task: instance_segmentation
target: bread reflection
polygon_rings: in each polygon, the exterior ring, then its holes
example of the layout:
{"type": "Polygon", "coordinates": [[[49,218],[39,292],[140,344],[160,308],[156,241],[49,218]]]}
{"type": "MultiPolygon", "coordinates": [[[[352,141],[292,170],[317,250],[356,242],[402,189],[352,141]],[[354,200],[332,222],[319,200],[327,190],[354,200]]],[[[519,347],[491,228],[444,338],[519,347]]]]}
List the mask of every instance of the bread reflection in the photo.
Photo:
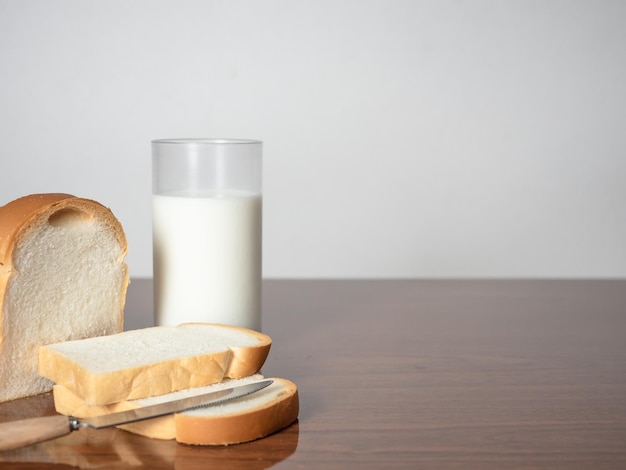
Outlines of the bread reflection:
{"type": "Polygon", "coordinates": [[[293,455],[298,447],[299,433],[299,424],[297,421],[286,428],[265,438],[247,443],[229,446],[191,446],[179,444],[174,441],[155,440],[143,437],[118,429],[109,429],[96,431],[87,429],[72,433],[62,438],[6,452],[0,453],[0,466],[7,469],[34,468],[46,470],[59,468],[118,469],[142,466],[153,469],[165,468],[170,469],[222,468],[263,469],[269,468],[293,455]]]}

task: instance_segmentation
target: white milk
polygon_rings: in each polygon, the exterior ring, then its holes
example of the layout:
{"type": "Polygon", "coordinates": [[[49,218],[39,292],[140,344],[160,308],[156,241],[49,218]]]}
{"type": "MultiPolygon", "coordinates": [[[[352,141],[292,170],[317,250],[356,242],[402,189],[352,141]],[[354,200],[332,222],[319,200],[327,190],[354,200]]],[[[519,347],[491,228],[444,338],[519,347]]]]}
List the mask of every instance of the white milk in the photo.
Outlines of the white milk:
{"type": "Polygon", "coordinates": [[[153,195],[153,240],[154,258],[155,320],[157,325],[175,325],[185,322],[202,322],[223,323],[261,330],[262,208],[262,199],[259,194],[229,192],[203,195],[207,197],[182,197],[171,195],[153,195]]]}

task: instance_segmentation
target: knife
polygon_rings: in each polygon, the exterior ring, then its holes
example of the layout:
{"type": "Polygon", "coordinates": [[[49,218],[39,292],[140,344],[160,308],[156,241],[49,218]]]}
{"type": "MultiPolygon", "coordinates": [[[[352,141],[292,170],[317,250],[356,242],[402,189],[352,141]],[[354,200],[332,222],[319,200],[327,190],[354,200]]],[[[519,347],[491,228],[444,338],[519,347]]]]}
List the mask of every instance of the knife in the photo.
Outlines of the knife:
{"type": "Polygon", "coordinates": [[[0,451],[9,450],[60,437],[84,428],[102,429],[158,417],[197,408],[213,406],[252,394],[270,385],[274,380],[263,380],[255,383],[232,387],[217,391],[134,409],[87,418],[78,418],[59,415],[33,418],[8,422],[0,424],[0,451]]]}

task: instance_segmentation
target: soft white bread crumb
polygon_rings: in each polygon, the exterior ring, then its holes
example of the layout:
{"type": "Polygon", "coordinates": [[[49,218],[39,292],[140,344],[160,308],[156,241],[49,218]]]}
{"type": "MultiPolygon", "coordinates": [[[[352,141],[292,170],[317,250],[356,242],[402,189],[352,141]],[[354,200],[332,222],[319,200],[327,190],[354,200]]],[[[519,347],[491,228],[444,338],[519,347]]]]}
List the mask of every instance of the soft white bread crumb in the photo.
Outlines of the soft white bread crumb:
{"type": "Polygon", "coordinates": [[[271,344],[270,337],[259,332],[240,327],[198,323],[190,323],[172,327],[154,327],[128,331],[105,337],[58,343],[41,347],[39,353],[39,371],[41,375],[70,390],[89,405],[101,405],[168,393],[178,390],[217,383],[226,378],[241,378],[257,373],[267,358],[271,344]]]}
{"type": "MultiPolygon", "coordinates": [[[[286,427],[297,419],[299,411],[299,401],[297,387],[293,382],[279,378],[273,378],[273,383],[268,387],[248,396],[221,404],[121,426],[122,429],[144,436],[157,439],[175,439],[181,443],[197,445],[228,445],[246,442],[264,437],[286,427]]],[[[81,418],[127,410],[219,390],[233,386],[260,381],[264,376],[258,374],[240,379],[227,380],[209,386],[194,388],[154,397],[129,401],[103,406],[90,406],[63,386],[54,385],[54,401],[57,412],[81,418]]]]}
{"type": "Polygon", "coordinates": [[[28,396],[51,390],[52,382],[38,375],[37,362],[39,345],[120,332],[123,326],[123,311],[128,283],[128,269],[124,262],[127,246],[122,227],[109,209],[94,201],[63,194],[27,195],[0,208],[0,401],[28,396]]]}

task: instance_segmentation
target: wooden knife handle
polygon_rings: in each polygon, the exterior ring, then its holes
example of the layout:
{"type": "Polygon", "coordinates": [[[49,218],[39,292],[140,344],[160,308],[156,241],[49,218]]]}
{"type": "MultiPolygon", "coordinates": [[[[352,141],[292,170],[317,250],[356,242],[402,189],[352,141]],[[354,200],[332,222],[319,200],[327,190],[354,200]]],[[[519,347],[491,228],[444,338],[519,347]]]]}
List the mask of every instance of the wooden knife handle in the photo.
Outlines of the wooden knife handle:
{"type": "Polygon", "coordinates": [[[0,424],[0,451],[9,450],[52,439],[69,434],[72,430],[68,416],[58,415],[42,417],[7,422],[0,424]]]}

